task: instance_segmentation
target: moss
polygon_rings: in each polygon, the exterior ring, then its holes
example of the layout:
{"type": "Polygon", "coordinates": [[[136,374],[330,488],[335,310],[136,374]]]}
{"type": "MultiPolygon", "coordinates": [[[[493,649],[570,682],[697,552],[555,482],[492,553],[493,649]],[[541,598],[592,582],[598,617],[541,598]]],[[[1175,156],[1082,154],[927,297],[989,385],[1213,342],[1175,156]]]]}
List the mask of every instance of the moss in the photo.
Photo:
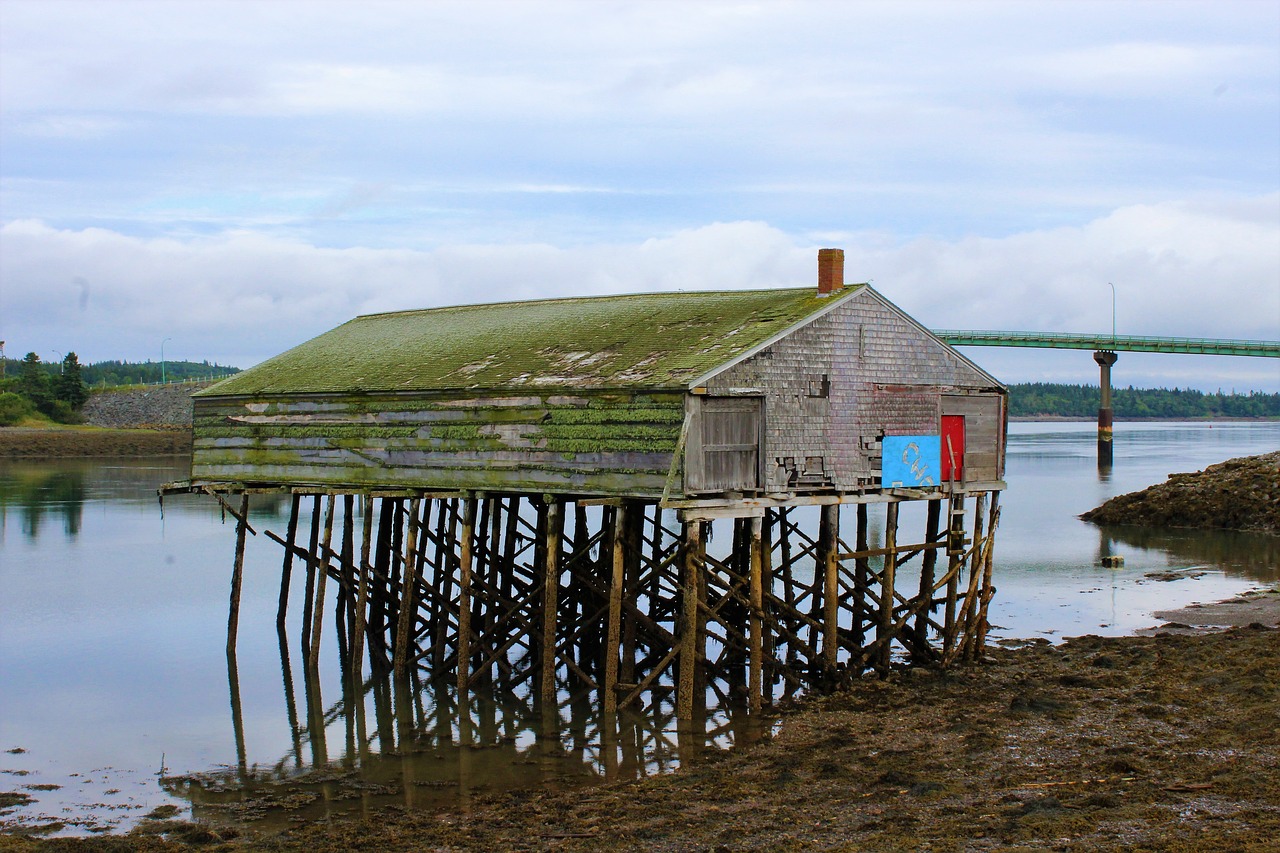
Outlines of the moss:
{"type": "Polygon", "coordinates": [[[277,425],[262,425],[198,427],[196,433],[199,438],[226,438],[259,439],[279,438],[287,439],[324,438],[346,439],[357,438],[411,438],[417,434],[418,427],[391,427],[362,424],[334,424],[319,426],[277,425]]]}
{"type": "Polygon", "coordinates": [[[684,414],[683,407],[653,408],[649,407],[616,405],[608,408],[574,409],[551,409],[552,422],[560,424],[618,424],[641,423],[669,423],[679,425],[683,420],[684,414]]]}
{"type": "Polygon", "coordinates": [[[654,294],[477,305],[362,316],[198,393],[197,397],[339,392],[348,393],[423,391],[449,389],[519,389],[534,393],[571,389],[679,388],[796,324],[861,292],[863,288],[849,288],[848,295],[825,300],[809,289],[654,294]]]}
{"type": "Polygon", "coordinates": [[[475,423],[443,426],[435,425],[430,428],[429,438],[453,441],[478,441],[487,438],[480,433],[481,424],[475,423]]]}

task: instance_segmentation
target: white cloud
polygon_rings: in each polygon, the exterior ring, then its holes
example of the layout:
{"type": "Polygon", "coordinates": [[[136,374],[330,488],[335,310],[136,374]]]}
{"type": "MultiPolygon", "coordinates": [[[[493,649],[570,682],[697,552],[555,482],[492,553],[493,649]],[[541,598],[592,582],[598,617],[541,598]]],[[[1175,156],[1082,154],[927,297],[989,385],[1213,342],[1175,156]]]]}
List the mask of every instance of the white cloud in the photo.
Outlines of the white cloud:
{"type": "MultiPolygon", "coordinates": [[[[11,350],[76,349],[86,360],[151,357],[166,336],[171,357],[219,360],[247,366],[362,313],[473,302],[678,289],[730,289],[808,286],[815,277],[814,243],[845,245],[847,280],[874,279],[874,286],[930,327],[1082,332],[1110,331],[1112,282],[1116,283],[1119,333],[1280,340],[1280,195],[1261,198],[1129,207],[1078,227],[1026,232],[1004,238],[892,241],[873,234],[827,234],[803,243],[761,221],[717,223],[631,244],[598,244],[567,248],[544,244],[453,244],[427,251],[358,248],[330,249],[244,231],[188,240],[136,238],[101,229],[66,230],[31,221],[9,223],[0,232],[0,314],[11,350]]],[[[1219,383],[1236,364],[1243,382],[1280,390],[1280,368],[1219,359],[1209,377],[1187,377],[1186,383],[1219,383]]],[[[1000,375],[1011,381],[1039,377],[1049,362],[1024,354],[1000,375]]],[[[1085,379],[1092,377],[1092,365],[1082,360],[1071,369],[1085,379]]],[[[1009,364],[1009,356],[990,352],[991,363],[1009,364]]],[[[1147,374],[1169,383],[1149,359],[1147,374]]]]}

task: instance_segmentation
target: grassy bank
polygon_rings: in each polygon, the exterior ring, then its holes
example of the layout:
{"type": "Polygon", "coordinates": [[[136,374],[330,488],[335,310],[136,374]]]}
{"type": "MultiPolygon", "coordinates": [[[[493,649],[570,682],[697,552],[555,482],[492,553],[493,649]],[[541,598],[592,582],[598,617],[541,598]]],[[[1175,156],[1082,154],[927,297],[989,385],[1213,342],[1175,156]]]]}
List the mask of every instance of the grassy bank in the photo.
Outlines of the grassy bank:
{"type": "Polygon", "coordinates": [[[113,429],[84,426],[45,426],[41,427],[0,427],[0,458],[37,458],[187,455],[191,453],[192,437],[190,430],[113,429]]]}

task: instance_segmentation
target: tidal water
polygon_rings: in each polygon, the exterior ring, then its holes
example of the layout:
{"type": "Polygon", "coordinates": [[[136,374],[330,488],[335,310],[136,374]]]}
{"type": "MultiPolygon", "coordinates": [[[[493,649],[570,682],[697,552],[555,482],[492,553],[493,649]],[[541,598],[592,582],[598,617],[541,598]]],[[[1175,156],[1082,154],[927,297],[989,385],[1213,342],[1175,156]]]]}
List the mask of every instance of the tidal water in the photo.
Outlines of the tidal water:
{"type": "MultiPolygon", "coordinates": [[[[616,742],[603,744],[590,708],[565,707],[555,736],[538,737],[540,723],[519,707],[479,700],[462,726],[452,705],[417,685],[407,692],[372,683],[359,699],[344,697],[335,648],[325,645],[319,679],[304,679],[293,629],[283,653],[274,625],[281,549],[263,536],[249,537],[235,670],[229,671],[224,649],[234,529],[210,498],[173,497],[158,505],[156,486],[186,476],[185,459],[0,462],[0,791],[30,796],[27,805],[0,806],[0,820],[61,834],[125,830],[154,811],[232,822],[262,817],[270,805],[287,819],[397,806],[467,803],[471,795],[498,788],[577,785],[603,778],[663,772],[682,760],[671,720],[635,716],[616,742]]],[[[1096,528],[1075,517],[1109,497],[1162,481],[1168,474],[1280,448],[1280,423],[1117,424],[1114,468],[1102,475],[1097,468],[1092,423],[1017,423],[1010,426],[1006,490],[996,545],[996,596],[991,606],[992,638],[1128,633],[1157,624],[1153,611],[1222,599],[1280,581],[1280,538],[1248,534],[1096,528]],[[1104,555],[1124,555],[1124,569],[1102,569],[1104,555]]],[[[254,527],[284,530],[288,503],[261,497],[250,512],[254,527]]],[[[726,715],[710,721],[709,747],[726,747],[745,738],[740,719],[726,715]]]]}

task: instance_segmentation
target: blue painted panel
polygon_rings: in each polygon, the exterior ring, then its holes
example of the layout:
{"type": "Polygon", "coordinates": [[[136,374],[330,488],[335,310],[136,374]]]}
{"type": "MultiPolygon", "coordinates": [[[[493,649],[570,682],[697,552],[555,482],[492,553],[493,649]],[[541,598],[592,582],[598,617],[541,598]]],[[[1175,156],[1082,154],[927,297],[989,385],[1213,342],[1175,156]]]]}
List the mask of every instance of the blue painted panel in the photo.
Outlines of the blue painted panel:
{"type": "Polygon", "coordinates": [[[919,436],[884,436],[882,443],[882,487],[917,487],[938,485],[941,465],[941,454],[940,437],[936,435],[919,436]]]}

